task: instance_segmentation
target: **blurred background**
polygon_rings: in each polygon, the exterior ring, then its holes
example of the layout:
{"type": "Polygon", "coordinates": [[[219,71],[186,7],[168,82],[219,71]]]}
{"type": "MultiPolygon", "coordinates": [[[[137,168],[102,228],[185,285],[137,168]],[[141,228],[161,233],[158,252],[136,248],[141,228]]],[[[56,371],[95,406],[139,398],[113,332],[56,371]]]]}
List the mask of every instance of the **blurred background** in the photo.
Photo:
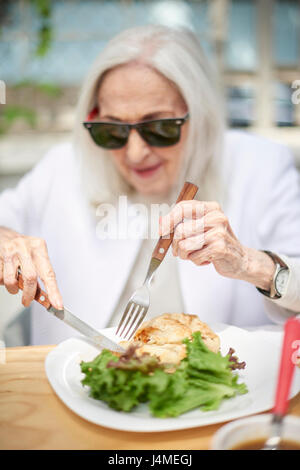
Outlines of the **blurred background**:
{"type": "MultiPolygon", "coordinates": [[[[300,2],[296,0],[66,0],[59,1],[40,0],[0,0],[0,78],[6,85],[6,104],[0,104],[0,191],[15,186],[18,181],[44,154],[53,144],[69,139],[73,123],[74,111],[80,85],[90,65],[109,39],[125,28],[148,23],[157,23],[188,26],[198,35],[205,50],[220,74],[226,106],[228,125],[257,133],[288,145],[294,153],[297,165],[300,170],[300,104],[293,103],[292,96],[295,91],[291,85],[297,80],[300,88],[300,2]]],[[[20,295],[12,296],[6,294],[5,288],[0,288],[0,339],[8,321],[21,310],[20,295]]]]}

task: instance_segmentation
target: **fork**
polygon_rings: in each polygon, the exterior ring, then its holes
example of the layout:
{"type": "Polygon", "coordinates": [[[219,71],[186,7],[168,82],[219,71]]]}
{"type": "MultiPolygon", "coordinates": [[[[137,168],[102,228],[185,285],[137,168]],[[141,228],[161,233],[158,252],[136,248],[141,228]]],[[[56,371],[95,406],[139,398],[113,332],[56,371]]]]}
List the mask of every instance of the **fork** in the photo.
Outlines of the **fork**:
{"type": "MultiPolygon", "coordinates": [[[[116,331],[116,335],[124,339],[129,340],[136,331],[146,316],[150,303],[150,298],[149,289],[152,278],[155,272],[164,258],[173,240],[174,235],[174,231],[170,233],[169,238],[160,237],[153,251],[146,277],[143,285],[135,291],[129,300],[116,331]]],[[[189,182],[185,182],[176,202],[176,204],[181,201],[194,199],[198,189],[197,186],[189,182]]]]}

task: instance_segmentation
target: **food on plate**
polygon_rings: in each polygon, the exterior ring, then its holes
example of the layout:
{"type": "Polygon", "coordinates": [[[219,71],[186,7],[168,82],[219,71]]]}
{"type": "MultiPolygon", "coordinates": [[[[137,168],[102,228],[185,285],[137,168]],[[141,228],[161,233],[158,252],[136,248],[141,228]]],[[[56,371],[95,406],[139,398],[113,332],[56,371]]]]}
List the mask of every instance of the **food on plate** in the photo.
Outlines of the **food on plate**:
{"type": "Polygon", "coordinates": [[[205,345],[213,352],[218,352],[220,347],[220,340],[217,334],[213,332],[209,326],[203,322],[195,315],[190,315],[182,313],[166,313],[144,322],[140,328],[136,332],[133,338],[130,342],[121,342],[120,344],[126,348],[131,344],[135,345],[137,357],[146,353],[155,356],[162,363],[179,364],[182,359],[186,356],[186,345],[181,342],[184,338],[192,339],[192,334],[197,331],[201,332],[201,337],[205,345]]]}
{"type": "Polygon", "coordinates": [[[218,336],[205,324],[192,315],[179,314],[166,314],[142,324],[124,354],[117,354],[105,349],[92,362],[80,362],[81,370],[85,376],[82,380],[82,384],[89,387],[89,395],[94,398],[105,402],[112,408],[122,411],[130,411],[141,403],[148,403],[149,408],[152,415],[160,418],[175,417],[193,409],[199,409],[203,411],[214,410],[218,408],[224,399],[247,393],[247,386],[243,383],[238,383],[239,377],[235,370],[244,368],[245,364],[234,355],[235,351],[231,348],[226,355],[222,356],[219,350],[220,341],[218,336]],[[173,315],[177,325],[172,332],[169,326],[173,315]],[[153,347],[150,354],[146,347],[153,347]],[[178,352],[182,346],[184,351],[178,352]]]}

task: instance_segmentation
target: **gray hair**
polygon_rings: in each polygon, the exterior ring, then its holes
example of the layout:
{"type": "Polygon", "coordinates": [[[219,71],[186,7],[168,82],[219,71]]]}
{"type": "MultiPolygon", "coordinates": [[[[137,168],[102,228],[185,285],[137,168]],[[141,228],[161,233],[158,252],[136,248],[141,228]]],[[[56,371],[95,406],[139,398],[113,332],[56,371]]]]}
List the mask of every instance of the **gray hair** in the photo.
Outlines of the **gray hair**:
{"type": "Polygon", "coordinates": [[[184,181],[191,181],[199,186],[197,200],[216,200],[222,203],[223,191],[221,181],[222,160],[221,155],[224,131],[224,122],[221,99],[218,95],[214,75],[196,35],[187,29],[172,28],[160,25],[146,25],[125,30],[111,40],[95,60],[84,82],[78,103],[73,140],[73,145],[79,159],[81,183],[89,201],[94,207],[105,202],[113,203],[121,195],[133,195],[134,191],[116,169],[106,150],[96,146],[82,125],[88,114],[97,104],[97,95],[103,74],[116,66],[136,61],[149,65],[176,85],[186,104],[190,115],[188,136],[184,152],[183,164],[178,181],[169,197],[169,203],[175,201],[184,181]]]}

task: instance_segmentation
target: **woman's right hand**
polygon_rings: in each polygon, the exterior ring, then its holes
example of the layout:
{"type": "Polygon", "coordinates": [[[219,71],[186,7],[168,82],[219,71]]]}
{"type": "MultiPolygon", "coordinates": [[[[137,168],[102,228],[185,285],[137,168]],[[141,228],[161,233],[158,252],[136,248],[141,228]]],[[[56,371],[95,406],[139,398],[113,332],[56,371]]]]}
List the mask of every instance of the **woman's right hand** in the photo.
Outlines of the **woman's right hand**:
{"type": "Polygon", "coordinates": [[[25,236],[4,227],[0,227],[0,284],[4,285],[10,294],[16,294],[19,290],[17,276],[18,278],[18,269],[20,267],[24,283],[22,303],[27,308],[33,300],[35,296],[39,278],[43,281],[49,300],[54,307],[58,309],[63,309],[63,301],[56,282],[56,277],[49,258],[46,242],[40,238],[29,236],[25,236]]]}

